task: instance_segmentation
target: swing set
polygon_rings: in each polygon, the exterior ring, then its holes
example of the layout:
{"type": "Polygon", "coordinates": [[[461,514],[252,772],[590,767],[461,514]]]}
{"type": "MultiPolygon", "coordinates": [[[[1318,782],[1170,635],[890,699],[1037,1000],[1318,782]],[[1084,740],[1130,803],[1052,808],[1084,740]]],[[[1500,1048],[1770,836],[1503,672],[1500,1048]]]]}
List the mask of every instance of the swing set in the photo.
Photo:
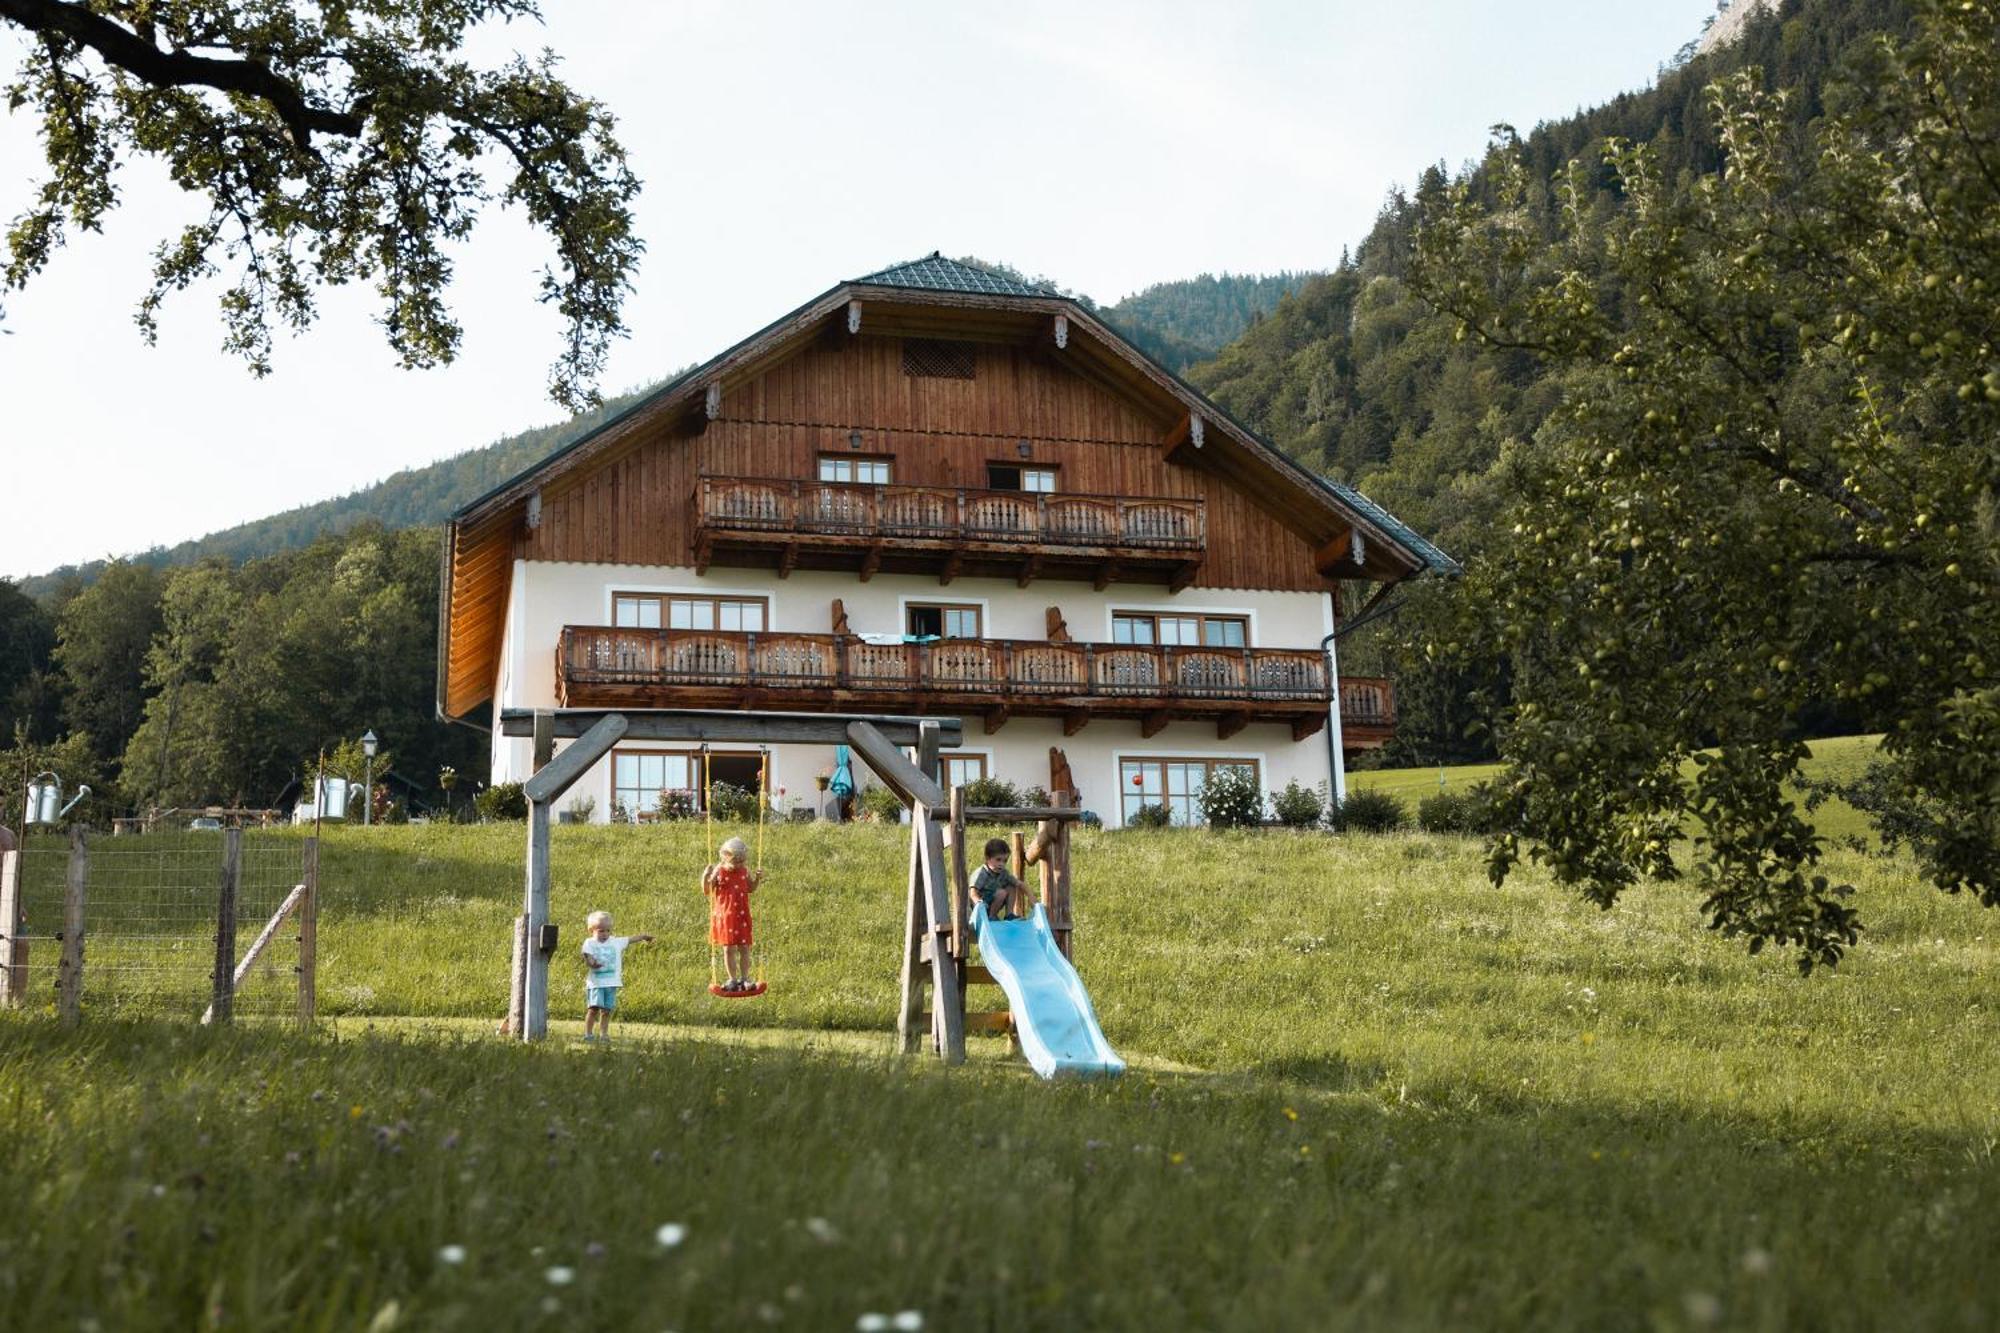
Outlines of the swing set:
{"type": "MultiPolygon", "coordinates": [[[[551,811],[556,800],[621,740],[697,743],[702,747],[705,797],[714,794],[706,747],[713,741],[762,745],[755,868],[763,863],[762,787],[768,778],[769,746],[776,744],[848,745],[910,809],[911,841],[897,1030],[903,1052],[919,1050],[927,1020],[931,1047],[946,1063],[963,1063],[967,1026],[1007,1030],[1042,1075],[1116,1076],[1125,1066],[1105,1043],[1070,961],[1068,830],[1081,813],[1071,807],[966,809],[962,788],[948,791],[940,782],[941,749],[960,744],[963,724],[954,718],[665,709],[503,711],[496,729],[502,736],[533,736],[534,773],[522,786],[529,803],[524,910],[515,927],[513,984],[507,1030],[526,1042],[547,1037],[549,964],[559,934],[549,915],[551,811]],[[1030,920],[989,923],[978,935],[987,966],[970,965],[971,924],[966,917],[966,825],[967,821],[1038,824],[1032,845],[1015,836],[1015,863],[1042,869],[1041,893],[1030,920]],[[1003,986],[1014,1008],[1005,1014],[966,1014],[965,987],[988,982],[1003,986]],[[1070,1037],[1089,1038],[1082,1050],[1055,1049],[1070,1037]],[[571,742],[556,754],[558,736],[571,742]]],[[[711,993],[721,998],[750,998],[768,991],[755,954],[750,988],[730,990],[720,980],[718,948],[711,943],[711,993]]],[[[716,853],[712,798],[707,810],[709,854],[716,853]]]]}

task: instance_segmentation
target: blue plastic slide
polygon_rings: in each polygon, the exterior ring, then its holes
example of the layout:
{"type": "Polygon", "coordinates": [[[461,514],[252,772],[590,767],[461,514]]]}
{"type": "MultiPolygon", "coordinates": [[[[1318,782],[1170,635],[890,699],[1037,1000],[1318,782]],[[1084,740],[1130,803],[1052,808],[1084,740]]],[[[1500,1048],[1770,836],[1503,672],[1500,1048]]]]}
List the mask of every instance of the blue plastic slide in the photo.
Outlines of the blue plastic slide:
{"type": "Polygon", "coordinates": [[[971,923],[977,937],[982,962],[1006,994],[1023,1054],[1040,1077],[1116,1077],[1125,1071],[1124,1061],[1110,1048],[1097,1023],[1092,1003],[1075,969],[1058,949],[1043,906],[1037,903],[1030,919],[989,921],[984,903],[974,907],[971,923]]]}

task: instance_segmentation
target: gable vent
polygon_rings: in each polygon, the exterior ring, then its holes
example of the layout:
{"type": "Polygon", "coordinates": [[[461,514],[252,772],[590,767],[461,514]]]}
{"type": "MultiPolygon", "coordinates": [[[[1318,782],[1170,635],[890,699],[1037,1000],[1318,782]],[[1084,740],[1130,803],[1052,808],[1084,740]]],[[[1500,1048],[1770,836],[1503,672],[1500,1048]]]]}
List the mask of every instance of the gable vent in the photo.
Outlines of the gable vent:
{"type": "Polygon", "coordinates": [[[963,379],[969,380],[975,377],[973,347],[968,343],[931,339],[904,339],[902,346],[902,365],[904,374],[919,377],[963,379]]]}

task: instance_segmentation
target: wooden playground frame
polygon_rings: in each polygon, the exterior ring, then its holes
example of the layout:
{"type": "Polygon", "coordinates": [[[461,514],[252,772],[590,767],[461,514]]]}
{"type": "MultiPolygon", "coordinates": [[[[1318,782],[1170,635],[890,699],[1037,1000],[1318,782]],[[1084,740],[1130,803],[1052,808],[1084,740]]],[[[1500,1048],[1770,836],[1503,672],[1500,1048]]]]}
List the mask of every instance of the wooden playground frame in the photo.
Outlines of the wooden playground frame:
{"type": "Polygon", "coordinates": [[[1071,954],[1069,827],[1081,814],[1072,807],[966,807],[963,787],[945,791],[939,780],[941,750],[962,743],[959,720],[899,716],[686,710],[565,709],[504,712],[498,721],[501,735],[533,738],[533,773],[523,788],[529,803],[523,912],[515,924],[508,1031],[531,1043],[547,1037],[549,962],[558,945],[550,916],[550,828],[555,801],[622,739],[718,743],[847,744],[910,809],[911,833],[907,907],[897,1026],[899,1049],[915,1054],[928,1025],[933,1051],[950,1064],[964,1061],[966,1029],[1011,1031],[1012,1017],[1005,1012],[967,1015],[966,987],[992,981],[986,969],[969,964],[967,822],[1038,824],[1031,843],[1018,829],[1011,838],[1015,873],[1025,880],[1028,865],[1039,867],[1040,898],[1062,954],[1071,954]],[[572,741],[558,756],[554,748],[558,738],[572,741]],[[916,760],[904,756],[902,746],[914,747],[916,760]]]}

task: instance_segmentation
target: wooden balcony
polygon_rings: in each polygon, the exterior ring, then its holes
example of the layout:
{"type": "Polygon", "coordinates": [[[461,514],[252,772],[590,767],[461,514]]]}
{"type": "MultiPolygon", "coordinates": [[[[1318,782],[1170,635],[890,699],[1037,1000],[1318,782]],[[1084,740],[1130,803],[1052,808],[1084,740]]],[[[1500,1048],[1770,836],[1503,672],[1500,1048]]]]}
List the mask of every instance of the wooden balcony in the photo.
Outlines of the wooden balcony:
{"type": "Polygon", "coordinates": [[[1100,496],[925,486],[852,484],[799,480],[711,476],[701,478],[693,498],[691,520],[698,572],[713,563],[775,568],[782,578],[796,568],[853,571],[865,581],[878,571],[933,574],[944,584],[961,575],[1013,577],[1024,587],[1036,577],[1084,578],[1100,589],[1115,581],[1163,582],[1177,592],[1193,580],[1206,553],[1205,502],[1196,498],[1100,496]]]}
{"type": "MultiPolygon", "coordinates": [[[[1300,740],[1324,726],[1331,696],[1323,654],[1313,649],[1242,649],[974,640],[873,644],[851,635],[703,631],[567,626],[556,655],[557,697],[563,707],[714,707],[838,711],[850,708],[982,716],[989,734],[1014,716],[1060,717],[1069,736],[1097,717],[1136,718],[1148,738],[1174,720],[1212,720],[1224,739],[1253,722],[1284,722],[1300,740]]],[[[1386,742],[1394,727],[1393,690],[1386,679],[1348,679],[1341,682],[1343,736],[1348,749],[1370,748],[1386,742]]]]}

